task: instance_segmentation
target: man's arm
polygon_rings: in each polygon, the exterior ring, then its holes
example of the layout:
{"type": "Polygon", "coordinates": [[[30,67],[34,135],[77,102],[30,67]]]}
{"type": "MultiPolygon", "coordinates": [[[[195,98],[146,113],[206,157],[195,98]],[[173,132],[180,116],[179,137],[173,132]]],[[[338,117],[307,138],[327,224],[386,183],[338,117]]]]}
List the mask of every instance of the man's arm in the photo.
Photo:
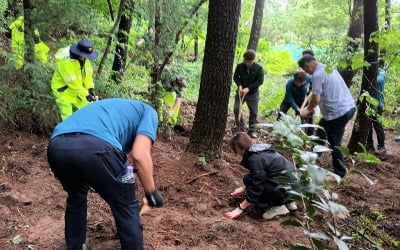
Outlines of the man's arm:
{"type": "Polygon", "coordinates": [[[134,166],[138,169],[137,174],[144,189],[145,193],[152,193],[155,189],[155,185],[153,177],[153,164],[152,160],[151,155],[152,140],[145,135],[140,135],[140,134],[136,136],[133,144],[131,152],[131,156],[133,161],[134,166]]]}
{"type": "Polygon", "coordinates": [[[290,80],[289,80],[286,85],[286,94],[285,94],[287,98],[286,101],[288,101],[293,109],[294,109],[296,112],[299,108],[295,102],[293,96],[293,85],[294,83],[290,80]]]}
{"type": "Polygon", "coordinates": [[[239,64],[238,64],[235,69],[233,79],[237,86],[241,86],[242,84],[240,77],[240,75],[239,64]]]}
{"type": "Polygon", "coordinates": [[[258,87],[263,84],[264,78],[264,72],[263,68],[259,65],[258,64],[256,65],[260,68],[259,69],[255,78],[254,82],[250,83],[247,84],[249,84],[248,87],[250,89],[254,89],[258,87]]]}
{"type": "Polygon", "coordinates": [[[312,94],[311,101],[310,99],[310,103],[307,108],[310,111],[314,110],[315,107],[319,104],[320,100],[320,94],[312,94]]]}

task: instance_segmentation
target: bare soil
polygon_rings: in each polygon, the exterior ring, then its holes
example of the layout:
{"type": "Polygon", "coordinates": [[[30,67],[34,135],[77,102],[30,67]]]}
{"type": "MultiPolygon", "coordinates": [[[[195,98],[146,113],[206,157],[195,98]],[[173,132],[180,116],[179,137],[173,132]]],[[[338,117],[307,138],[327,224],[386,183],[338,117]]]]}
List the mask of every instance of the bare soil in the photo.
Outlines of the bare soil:
{"type": "MultiPolygon", "coordinates": [[[[185,114],[188,131],[180,134],[173,133],[171,141],[162,135],[154,145],[153,152],[156,184],[162,192],[165,199],[165,206],[153,209],[142,215],[145,245],[149,249],[286,249],[295,244],[310,245],[300,228],[281,226],[281,222],[289,218],[302,218],[302,205],[298,211],[272,221],[263,221],[261,215],[264,211],[253,207],[237,220],[230,220],[222,216],[224,212],[232,210],[241,201],[230,197],[229,192],[242,185],[241,180],[246,170],[238,165],[240,159],[231,152],[225,142],[223,149],[223,158],[209,162],[205,167],[197,164],[198,156],[185,151],[194,114],[194,105],[186,104],[185,114]]],[[[65,249],[64,236],[64,215],[66,195],[58,181],[54,177],[47,164],[46,151],[48,139],[24,132],[15,132],[0,135],[0,249],[65,249]]],[[[378,183],[372,186],[361,176],[349,173],[345,183],[334,189],[339,195],[339,202],[346,205],[351,211],[352,218],[341,223],[342,230],[356,237],[353,249],[373,249],[371,241],[381,240],[384,249],[397,249],[390,241],[394,239],[400,240],[400,155],[399,144],[393,140],[393,132],[387,131],[387,154],[381,158],[382,164],[362,164],[358,168],[378,183]],[[354,232],[365,227],[369,228],[363,236],[354,232]],[[370,221],[362,220],[366,216],[370,221]]],[[[94,192],[90,192],[89,199],[87,236],[89,249],[119,249],[119,241],[116,235],[116,228],[108,205],[94,192]]],[[[322,156],[321,164],[330,170],[330,155],[322,156]]],[[[141,201],[143,191],[140,185],[137,195],[141,201]]],[[[324,219],[322,215],[317,218],[317,223],[324,224],[324,219]]],[[[262,142],[271,141],[263,137],[258,140],[262,142]]],[[[234,123],[229,119],[228,126],[234,123]]],[[[228,132],[224,141],[230,137],[228,132]]]]}

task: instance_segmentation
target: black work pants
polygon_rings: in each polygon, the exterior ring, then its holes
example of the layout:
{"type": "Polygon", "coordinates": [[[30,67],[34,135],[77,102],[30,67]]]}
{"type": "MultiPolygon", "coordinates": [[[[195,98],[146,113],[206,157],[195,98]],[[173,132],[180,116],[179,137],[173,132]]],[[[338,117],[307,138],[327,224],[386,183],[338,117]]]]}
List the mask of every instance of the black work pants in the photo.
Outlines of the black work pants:
{"type": "MultiPolygon", "coordinates": [[[[317,129],[316,135],[322,140],[328,139],[329,145],[332,150],[332,162],[334,169],[334,173],[342,177],[344,177],[346,173],[346,169],[344,166],[344,159],[343,155],[337,146],[341,146],[341,144],[345,129],[345,127],[348,122],[353,116],[356,109],[352,108],[342,116],[332,120],[326,121],[323,117],[318,124],[326,130],[317,129]]],[[[325,142],[319,141],[321,145],[325,142]]]]}
{"type": "MultiPolygon", "coordinates": [[[[281,112],[285,114],[286,114],[291,107],[291,104],[286,102],[282,102],[280,106],[279,114],[278,115],[277,120],[280,120],[281,116],[281,112]]],[[[303,124],[307,123],[309,124],[313,124],[314,122],[313,116],[311,116],[307,118],[301,118],[301,123],[303,124]]],[[[312,128],[306,128],[305,130],[306,134],[310,136],[311,135],[314,133],[314,129],[312,128]]],[[[298,102],[300,103],[296,103],[300,108],[302,104],[302,103],[298,102]]]]}
{"type": "MultiPolygon", "coordinates": [[[[377,137],[378,147],[379,148],[381,148],[385,146],[385,138],[384,129],[382,123],[376,118],[378,117],[373,117],[372,121],[372,125],[368,136],[367,143],[368,146],[372,146],[374,145],[373,140],[373,130],[374,128],[377,137]]],[[[383,111],[383,106],[378,106],[378,107],[377,111],[378,115],[382,115],[383,111]]]]}
{"type": "MultiPolygon", "coordinates": [[[[273,182],[267,182],[263,184],[264,188],[264,189],[259,199],[256,204],[257,205],[261,207],[271,207],[280,206],[284,204],[287,197],[285,191],[282,189],[277,189],[278,184],[277,184],[273,182]]],[[[252,184],[252,179],[250,174],[248,174],[243,177],[243,182],[247,189],[248,186],[252,184]]]]}
{"type": "MultiPolygon", "coordinates": [[[[254,125],[258,123],[257,119],[258,111],[259,96],[259,92],[258,89],[255,93],[247,94],[244,98],[242,105],[245,103],[247,104],[249,111],[249,132],[255,131],[254,125]]],[[[239,117],[239,112],[240,102],[238,93],[236,93],[235,98],[234,107],[234,111],[236,126],[238,126],[242,128],[245,128],[245,123],[243,117],[243,111],[242,109],[240,120],[239,117]]]]}
{"type": "Polygon", "coordinates": [[[87,193],[90,186],[108,203],[112,211],[116,224],[121,244],[121,249],[125,250],[132,249],[143,249],[143,234],[138,209],[138,202],[135,196],[136,183],[124,183],[117,181],[117,176],[125,171],[126,155],[115,147],[96,137],[89,135],[76,133],[57,136],[50,140],[47,153],[49,164],[56,178],[60,180],[64,190],[68,193],[66,210],[65,215],[65,236],[68,249],[82,249],[82,245],[86,239],[87,209],[87,193]]]}

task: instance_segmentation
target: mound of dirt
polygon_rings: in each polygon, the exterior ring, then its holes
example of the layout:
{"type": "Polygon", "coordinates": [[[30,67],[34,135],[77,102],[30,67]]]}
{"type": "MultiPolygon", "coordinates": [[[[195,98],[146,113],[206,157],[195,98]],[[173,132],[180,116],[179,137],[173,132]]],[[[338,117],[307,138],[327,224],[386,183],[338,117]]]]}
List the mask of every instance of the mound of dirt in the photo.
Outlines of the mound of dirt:
{"type": "MultiPolygon", "coordinates": [[[[184,151],[189,139],[191,125],[194,115],[194,105],[189,104],[185,110],[187,132],[178,134],[172,131],[172,141],[162,135],[154,145],[153,152],[156,185],[162,191],[166,204],[160,208],[153,208],[142,215],[145,242],[147,249],[286,249],[295,244],[310,245],[300,228],[281,226],[281,222],[289,218],[299,218],[303,216],[301,210],[272,221],[262,221],[261,214],[265,211],[252,207],[239,220],[230,220],[222,216],[224,212],[232,210],[242,200],[229,197],[229,192],[242,185],[241,180],[246,170],[238,165],[240,159],[231,152],[226,144],[223,147],[223,159],[215,160],[204,166],[198,164],[198,156],[184,151]]],[[[64,215],[66,194],[49,169],[46,157],[46,148],[48,139],[22,132],[18,132],[8,135],[0,135],[0,153],[1,157],[0,180],[0,249],[65,249],[64,236],[64,215]]],[[[378,183],[371,187],[363,177],[356,175],[349,175],[344,184],[336,188],[340,201],[350,209],[354,218],[377,211],[385,216],[377,222],[377,233],[390,235],[390,237],[400,237],[400,180],[400,171],[397,165],[399,161],[399,146],[396,142],[388,140],[387,155],[382,158],[383,163],[378,165],[362,165],[363,172],[378,183]]],[[[109,206],[95,193],[91,191],[88,198],[88,227],[87,234],[89,249],[119,249],[119,241],[116,235],[116,229],[109,206]]],[[[352,234],[351,226],[358,228],[357,219],[350,219],[347,233],[352,234]]],[[[330,169],[330,156],[324,156],[320,163],[330,169]]],[[[143,198],[143,190],[139,184],[138,198],[143,198]]],[[[386,245],[385,249],[390,249],[393,245],[386,245]]],[[[259,141],[267,142],[265,137],[259,141]]],[[[232,125],[232,117],[228,123],[232,125]]],[[[225,141],[229,138],[228,132],[225,141]]]]}

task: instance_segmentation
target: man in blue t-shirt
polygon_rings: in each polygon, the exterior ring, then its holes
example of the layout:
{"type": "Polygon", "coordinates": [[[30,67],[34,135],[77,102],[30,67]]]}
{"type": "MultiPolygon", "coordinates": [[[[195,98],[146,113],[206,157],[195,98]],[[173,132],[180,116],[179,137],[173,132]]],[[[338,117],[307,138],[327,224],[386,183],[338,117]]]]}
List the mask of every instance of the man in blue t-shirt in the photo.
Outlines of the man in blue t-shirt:
{"type": "Polygon", "coordinates": [[[56,126],[50,140],[47,153],[49,164],[56,178],[60,180],[64,190],[68,193],[65,217],[65,236],[68,249],[82,249],[86,241],[87,197],[89,187],[93,188],[109,205],[114,215],[122,249],[144,249],[142,228],[139,216],[139,204],[135,196],[136,183],[125,183],[118,178],[126,172],[127,154],[131,156],[134,165],[150,206],[163,206],[163,198],[155,186],[153,175],[153,165],[151,155],[151,148],[156,139],[158,120],[156,110],[148,104],[137,100],[117,99],[105,99],[88,105],[77,111],[61,123],[56,126]]]}
{"type": "MultiPolygon", "coordinates": [[[[372,124],[367,140],[366,148],[371,151],[374,151],[378,154],[386,154],[385,143],[385,137],[383,125],[381,121],[375,116],[372,119],[372,124]],[[374,128],[376,135],[378,143],[376,152],[375,150],[373,139],[373,130],[374,128]]],[[[385,80],[386,74],[383,68],[384,65],[380,65],[378,69],[377,80],[377,88],[375,97],[378,101],[377,114],[381,116],[383,112],[384,101],[383,90],[384,92],[385,80]]],[[[378,63],[382,64],[382,60],[378,63]]]]}

